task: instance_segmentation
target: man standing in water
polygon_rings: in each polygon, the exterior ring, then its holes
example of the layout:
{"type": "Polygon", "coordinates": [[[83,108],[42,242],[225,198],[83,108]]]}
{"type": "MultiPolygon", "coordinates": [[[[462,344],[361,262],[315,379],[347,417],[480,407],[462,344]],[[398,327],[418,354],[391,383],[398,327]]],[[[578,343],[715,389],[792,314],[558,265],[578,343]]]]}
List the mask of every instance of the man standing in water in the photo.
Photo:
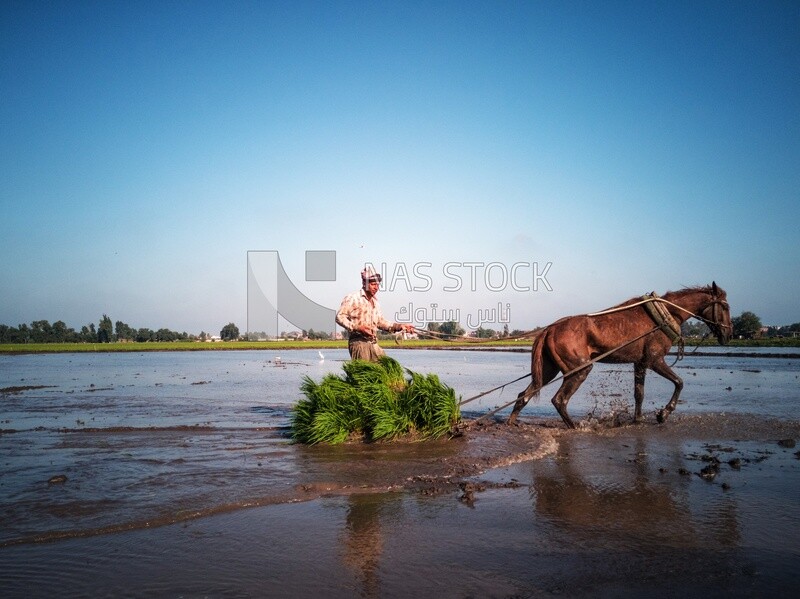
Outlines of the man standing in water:
{"type": "Polygon", "coordinates": [[[380,274],[375,272],[373,268],[368,266],[361,272],[362,286],[360,290],[350,294],[344,298],[336,315],[336,322],[349,332],[349,338],[348,347],[351,359],[371,361],[377,361],[379,357],[385,355],[384,351],[377,343],[377,330],[396,332],[403,331],[412,332],[414,327],[410,324],[392,323],[384,319],[376,297],[382,279],[380,274]]]}

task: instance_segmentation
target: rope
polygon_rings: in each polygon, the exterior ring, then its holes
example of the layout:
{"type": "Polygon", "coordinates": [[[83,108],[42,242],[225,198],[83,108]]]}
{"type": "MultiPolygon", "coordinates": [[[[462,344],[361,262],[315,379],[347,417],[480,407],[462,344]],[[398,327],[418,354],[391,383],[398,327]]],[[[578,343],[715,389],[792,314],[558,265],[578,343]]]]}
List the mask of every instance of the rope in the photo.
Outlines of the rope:
{"type": "MultiPolygon", "coordinates": [[[[496,339],[477,339],[414,327],[412,331],[421,336],[434,337],[446,342],[471,343],[486,343],[500,341],[511,341],[515,340],[533,338],[541,332],[543,328],[527,331],[518,335],[496,339]]],[[[639,301],[626,305],[597,312],[584,314],[591,317],[605,315],[627,310],[643,305],[656,302],[669,305],[685,313],[689,316],[710,324],[722,327],[731,328],[731,326],[709,320],[677,304],[658,296],[649,296],[639,301]]],[[[679,352],[682,358],[683,352],[683,337],[672,340],[679,345],[679,352]]],[[[722,300],[713,300],[718,303],[727,303],[722,300]]]]}
{"type": "Polygon", "coordinates": [[[436,331],[431,331],[414,327],[414,332],[422,336],[438,337],[442,341],[457,343],[484,343],[502,341],[510,341],[531,338],[539,333],[542,329],[537,329],[529,331],[513,336],[498,338],[479,339],[461,336],[447,333],[443,333],[436,331]]]}
{"type": "Polygon", "coordinates": [[[465,404],[478,399],[495,391],[503,388],[509,385],[529,377],[532,376],[532,373],[528,373],[504,384],[478,394],[465,400],[459,402],[459,407],[465,404]]]}
{"type": "MultiPolygon", "coordinates": [[[[441,341],[467,343],[486,343],[499,341],[508,341],[531,338],[535,337],[543,328],[527,331],[518,335],[496,339],[476,339],[414,327],[413,331],[420,336],[438,337],[441,341]]],[[[689,316],[710,324],[722,327],[731,328],[731,326],[715,322],[698,315],[683,307],[661,297],[653,295],[631,304],[596,312],[584,314],[591,317],[605,315],[627,310],[641,305],[655,302],[669,305],[685,313],[689,316]]],[[[684,342],[682,337],[672,340],[679,345],[679,354],[682,359],[684,342]]],[[[723,303],[728,303],[723,300],[716,299],[712,302],[723,303]]]]}
{"type": "MultiPolygon", "coordinates": [[[[727,328],[732,328],[732,326],[718,323],[700,316],[681,306],[663,298],[659,297],[649,297],[640,301],[627,305],[587,314],[587,316],[597,316],[609,314],[633,308],[646,303],[655,302],[665,303],[684,312],[691,317],[695,318],[704,322],[727,328]]],[[[715,299],[712,303],[728,303],[723,300],[715,299]]]]}
{"type": "MultiPolygon", "coordinates": [[[[642,305],[648,308],[648,312],[658,323],[658,318],[649,310],[651,302],[656,307],[660,307],[664,304],[672,306],[686,313],[689,317],[693,317],[706,323],[715,325],[720,327],[731,328],[731,326],[704,318],[679,305],[658,296],[653,292],[652,294],[635,303],[598,312],[587,314],[587,316],[598,316],[622,311],[642,305]]],[[[664,320],[661,325],[665,332],[678,347],[677,355],[675,360],[672,364],[672,367],[685,356],[685,341],[678,327],[677,329],[667,320],[666,315],[671,321],[673,317],[664,309],[660,315],[664,320]]],[[[714,299],[711,304],[724,303],[728,304],[723,300],[714,299]]],[[[711,333],[710,331],[702,338],[705,339],[711,333]]],[[[699,343],[695,348],[692,353],[696,352],[699,346],[699,343]]]]}
{"type": "MultiPolygon", "coordinates": [[[[690,355],[694,355],[697,351],[701,345],[703,341],[711,335],[711,330],[705,334],[695,346],[693,350],[690,353],[690,355]]],[[[674,366],[677,361],[682,360],[685,354],[684,349],[684,344],[682,343],[679,348],[678,356],[671,366],[674,366]]]]}

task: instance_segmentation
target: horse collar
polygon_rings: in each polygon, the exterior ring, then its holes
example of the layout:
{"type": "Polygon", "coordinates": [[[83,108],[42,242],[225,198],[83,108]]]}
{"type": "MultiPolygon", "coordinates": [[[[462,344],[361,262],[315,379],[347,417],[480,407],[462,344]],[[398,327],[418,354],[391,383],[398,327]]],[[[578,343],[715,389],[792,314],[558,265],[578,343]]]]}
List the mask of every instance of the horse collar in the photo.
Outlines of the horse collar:
{"type": "Polygon", "coordinates": [[[680,325],[661,302],[659,296],[654,292],[642,296],[646,301],[644,304],[646,311],[653,320],[670,339],[672,343],[676,343],[680,342],[682,338],[680,325]]]}

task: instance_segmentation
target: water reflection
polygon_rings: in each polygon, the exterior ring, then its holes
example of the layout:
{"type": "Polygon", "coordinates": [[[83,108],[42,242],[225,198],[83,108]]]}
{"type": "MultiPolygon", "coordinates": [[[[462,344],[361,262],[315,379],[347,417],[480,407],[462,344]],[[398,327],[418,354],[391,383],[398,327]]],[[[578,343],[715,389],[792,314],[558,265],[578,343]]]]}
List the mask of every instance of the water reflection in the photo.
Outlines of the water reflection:
{"type": "Polygon", "coordinates": [[[345,537],[343,543],[343,562],[354,573],[361,585],[360,596],[369,599],[380,596],[380,585],[379,568],[384,546],[384,533],[381,522],[383,515],[389,510],[394,510],[400,508],[401,498],[382,494],[354,494],[349,497],[346,519],[345,537]]]}
{"type": "Polygon", "coordinates": [[[701,481],[690,471],[698,469],[697,465],[674,461],[675,456],[681,456],[680,448],[672,448],[664,455],[665,444],[657,446],[641,436],[621,442],[628,457],[624,463],[610,458],[601,446],[610,440],[583,435],[561,437],[556,455],[532,465],[533,477],[530,493],[536,514],[561,532],[570,535],[573,542],[651,551],[666,546],[675,548],[704,546],[735,547],[741,536],[735,499],[720,492],[720,486],[701,481]]]}

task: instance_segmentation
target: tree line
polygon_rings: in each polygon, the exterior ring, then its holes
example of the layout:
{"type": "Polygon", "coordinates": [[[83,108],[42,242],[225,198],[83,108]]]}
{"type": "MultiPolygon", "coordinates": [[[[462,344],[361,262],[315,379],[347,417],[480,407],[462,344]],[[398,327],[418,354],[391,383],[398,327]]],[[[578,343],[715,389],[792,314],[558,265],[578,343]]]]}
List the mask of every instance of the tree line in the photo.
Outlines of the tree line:
{"type": "MultiPolygon", "coordinates": [[[[750,311],[745,311],[738,316],[731,318],[731,324],[733,331],[733,338],[744,339],[755,339],[793,337],[800,333],[800,323],[795,323],[791,325],[773,326],[764,326],[759,316],[750,311]]],[[[687,337],[703,337],[710,334],[709,327],[703,322],[691,319],[682,324],[682,334],[687,337]]]]}
{"type": "MultiPolygon", "coordinates": [[[[97,326],[93,323],[82,326],[80,330],[68,327],[61,319],[51,324],[48,320],[39,320],[26,324],[21,324],[16,327],[5,325],[0,325],[0,343],[94,343],[196,340],[200,338],[185,332],[178,332],[163,328],[156,330],[145,328],[135,328],[121,321],[114,323],[108,315],[104,313],[97,326]]],[[[204,339],[208,334],[201,333],[204,339]]]]}
{"type": "Polygon", "coordinates": [[[777,326],[763,326],[760,318],[754,313],[749,311],[745,311],[740,315],[731,319],[731,323],[734,337],[749,339],[752,338],[775,338],[795,336],[796,333],[800,333],[800,322],[789,325],[777,326]]]}
{"type": "MultiPolygon", "coordinates": [[[[198,335],[191,335],[185,332],[178,332],[165,328],[154,330],[147,328],[135,328],[119,320],[114,323],[108,315],[104,313],[97,326],[93,322],[83,326],[79,331],[69,327],[61,320],[51,323],[46,320],[39,320],[26,324],[21,324],[16,327],[0,324],[0,343],[91,343],[177,341],[183,340],[200,341],[210,340],[212,335],[203,331],[198,335]]],[[[800,322],[781,326],[763,326],[760,318],[754,312],[746,311],[731,320],[734,338],[746,339],[791,337],[800,335],[800,322]]],[[[428,322],[427,330],[449,337],[465,335],[465,331],[457,321],[442,322],[428,322]]],[[[703,337],[710,332],[705,323],[691,319],[682,324],[682,334],[688,337],[703,337]]],[[[480,328],[472,334],[480,338],[496,338],[515,337],[525,332],[520,330],[509,331],[506,324],[502,332],[487,328],[480,328]]],[[[240,339],[240,332],[234,323],[227,323],[220,332],[220,337],[224,342],[240,339]]],[[[311,339],[331,339],[330,333],[310,330],[302,332],[302,336],[311,339]]]]}

